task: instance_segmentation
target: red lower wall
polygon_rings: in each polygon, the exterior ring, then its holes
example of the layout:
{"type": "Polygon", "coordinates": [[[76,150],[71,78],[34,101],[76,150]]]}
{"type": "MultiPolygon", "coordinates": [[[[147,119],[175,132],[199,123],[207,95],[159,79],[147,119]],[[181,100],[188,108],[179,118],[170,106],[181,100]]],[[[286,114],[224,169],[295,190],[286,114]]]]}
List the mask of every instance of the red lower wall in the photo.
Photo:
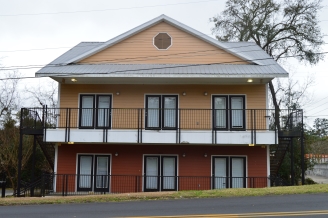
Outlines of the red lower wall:
{"type": "MultiPolygon", "coordinates": [[[[186,145],[125,145],[121,144],[117,145],[109,144],[63,144],[58,147],[58,155],[57,174],[77,174],[77,154],[112,154],[111,159],[111,175],[137,175],[142,176],[143,170],[143,154],[166,155],[177,155],[178,172],[179,180],[179,190],[198,189],[210,189],[211,163],[211,155],[234,156],[246,156],[246,168],[248,177],[267,177],[267,156],[266,149],[259,146],[250,147],[246,146],[208,146],[186,145]],[[182,176],[204,176],[204,178],[198,178],[191,181],[182,176]],[[203,157],[206,152],[207,157],[203,157]],[[117,152],[118,156],[113,155],[117,152]],[[185,157],[181,156],[185,153],[185,157]]],[[[125,183],[134,184],[132,188],[128,188],[123,192],[133,192],[142,190],[142,178],[136,177],[111,177],[113,186],[113,181],[117,180],[119,184],[125,183]]],[[[264,187],[263,182],[261,184],[255,184],[254,187],[264,187]]],[[[57,182],[57,188],[63,185],[63,182],[57,182]]],[[[70,183],[75,183],[74,178],[69,178],[70,183]]],[[[247,181],[248,187],[253,181],[247,181]]],[[[69,189],[75,189],[73,184],[69,189]]],[[[58,177],[59,181],[64,181],[63,179],[58,177]]],[[[113,192],[114,187],[111,187],[113,192]]]]}

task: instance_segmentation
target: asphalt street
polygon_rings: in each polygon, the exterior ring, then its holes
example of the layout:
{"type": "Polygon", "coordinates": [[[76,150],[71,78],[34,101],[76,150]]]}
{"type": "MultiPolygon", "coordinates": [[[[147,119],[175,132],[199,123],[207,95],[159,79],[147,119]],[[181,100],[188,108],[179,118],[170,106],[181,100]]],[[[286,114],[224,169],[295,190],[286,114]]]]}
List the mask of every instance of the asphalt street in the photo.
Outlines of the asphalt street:
{"type": "MultiPolygon", "coordinates": [[[[222,214],[269,213],[277,214],[269,217],[286,217],[291,215],[285,214],[279,214],[276,212],[297,212],[301,211],[301,215],[305,211],[321,211],[320,216],[313,213],[301,217],[328,217],[328,194],[305,194],[303,195],[264,196],[260,197],[238,197],[224,198],[202,199],[185,199],[171,200],[149,201],[116,202],[102,203],[72,204],[42,205],[18,206],[0,206],[0,217],[31,218],[29,217],[37,218],[70,217],[68,218],[105,217],[121,217],[156,216],[170,216],[201,215],[197,217],[216,216],[222,214]]],[[[246,217],[266,217],[264,216],[257,216],[243,216],[246,217]]]]}

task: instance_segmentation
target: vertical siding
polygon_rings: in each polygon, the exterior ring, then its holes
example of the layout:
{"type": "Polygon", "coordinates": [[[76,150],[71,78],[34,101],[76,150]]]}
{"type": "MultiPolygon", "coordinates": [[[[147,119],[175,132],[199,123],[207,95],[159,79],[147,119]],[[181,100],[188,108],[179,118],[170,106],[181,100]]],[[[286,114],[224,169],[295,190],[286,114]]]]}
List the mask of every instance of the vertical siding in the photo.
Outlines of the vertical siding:
{"type": "Polygon", "coordinates": [[[79,63],[157,63],[178,63],[182,64],[209,63],[223,63],[248,64],[248,63],[239,58],[232,55],[191,35],[172,26],[164,22],[162,22],[127,39],[94,55],[83,60],[79,63]],[[168,33],[172,39],[172,46],[166,50],[158,50],[153,44],[153,39],[158,33],[162,33],[164,32],[168,33]]]}

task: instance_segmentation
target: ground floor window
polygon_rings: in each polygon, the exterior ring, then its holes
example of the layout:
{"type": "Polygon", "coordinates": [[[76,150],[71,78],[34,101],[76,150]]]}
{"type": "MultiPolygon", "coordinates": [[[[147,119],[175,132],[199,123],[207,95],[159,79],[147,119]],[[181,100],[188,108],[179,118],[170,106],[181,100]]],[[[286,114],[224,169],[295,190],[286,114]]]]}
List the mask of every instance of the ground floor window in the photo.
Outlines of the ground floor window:
{"type": "Polygon", "coordinates": [[[160,156],[152,155],[150,156],[144,156],[144,191],[172,191],[177,190],[177,156],[160,156]]]}
{"type": "Polygon", "coordinates": [[[213,156],[212,159],[212,189],[231,188],[245,188],[246,186],[246,157],[223,156],[213,156]]]}
{"type": "Polygon", "coordinates": [[[86,191],[105,192],[109,192],[109,188],[110,162],[110,155],[78,155],[78,166],[77,187],[77,191],[86,191]]]}

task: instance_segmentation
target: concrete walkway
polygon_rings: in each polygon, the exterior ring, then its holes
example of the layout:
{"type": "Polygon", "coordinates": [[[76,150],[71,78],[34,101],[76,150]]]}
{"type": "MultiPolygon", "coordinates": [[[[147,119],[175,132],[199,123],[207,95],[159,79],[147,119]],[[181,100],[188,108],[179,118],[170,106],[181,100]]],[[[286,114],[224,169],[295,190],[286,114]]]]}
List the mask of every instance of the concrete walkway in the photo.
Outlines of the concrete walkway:
{"type": "Polygon", "coordinates": [[[328,177],[319,176],[315,175],[306,175],[306,178],[310,178],[314,181],[319,184],[328,184],[328,177]]]}

